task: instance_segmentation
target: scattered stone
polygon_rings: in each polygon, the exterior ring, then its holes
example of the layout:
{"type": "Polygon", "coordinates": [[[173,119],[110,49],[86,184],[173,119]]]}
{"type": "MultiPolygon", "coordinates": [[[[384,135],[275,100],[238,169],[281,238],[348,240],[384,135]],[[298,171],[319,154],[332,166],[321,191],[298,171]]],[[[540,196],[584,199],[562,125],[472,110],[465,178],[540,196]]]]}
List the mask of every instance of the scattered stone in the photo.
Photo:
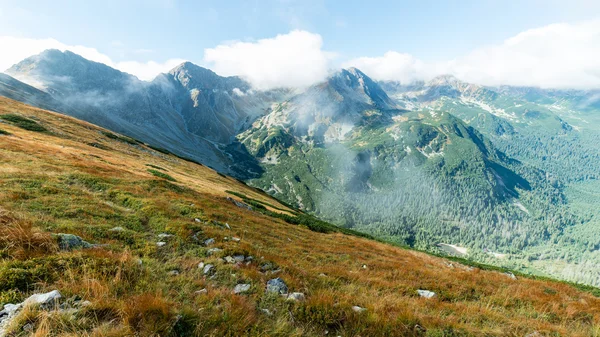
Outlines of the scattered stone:
{"type": "Polygon", "coordinates": [[[210,264],[206,264],[203,268],[203,274],[205,275],[209,275],[213,273],[214,273],[214,265],[210,264]]]}
{"type": "Polygon", "coordinates": [[[81,301],[79,304],[80,307],[88,307],[92,305],[92,302],[85,300],[86,301],[81,301]]]}
{"type": "Polygon", "coordinates": [[[248,292],[250,290],[251,286],[250,284],[237,284],[234,289],[234,293],[237,294],[248,292]]]}
{"type": "Polygon", "coordinates": [[[227,256],[224,258],[225,262],[232,264],[236,263],[236,261],[233,257],[229,256],[227,256]]]}
{"type": "Polygon", "coordinates": [[[119,232],[124,231],[124,228],[119,226],[117,227],[112,228],[108,231],[119,232]]]}
{"type": "Polygon", "coordinates": [[[249,262],[254,260],[254,257],[252,256],[248,256],[245,258],[246,259],[244,260],[249,262]]]}
{"type": "Polygon", "coordinates": [[[275,269],[276,267],[273,263],[269,262],[265,262],[261,264],[259,268],[261,272],[265,272],[270,271],[275,269]]]}
{"type": "Polygon", "coordinates": [[[234,257],[233,255],[233,259],[236,260],[234,261],[240,263],[245,261],[245,256],[243,255],[236,255],[234,257]]]}
{"type": "Polygon", "coordinates": [[[172,276],[176,276],[179,275],[179,271],[177,270],[172,270],[168,272],[168,275],[172,276]]]}
{"type": "Polygon", "coordinates": [[[167,243],[163,241],[159,241],[161,242],[157,242],[156,244],[158,247],[162,247],[166,245],[167,243]]]}
{"type": "Polygon", "coordinates": [[[420,289],[416,291],[419,295],[420,296],[429,299],[435,297],[436,295],[435,293],[427,290],[422,290],[420,289]]]}
{"type": "Polygon", "coordinates": [[[228,229],[231,229],[230,225],[227,223],[225,223],[225,227],[228,229]]]}
{"type": "Polygon", "coordinates": [[[327,275],[323,273],[321,273],[317,276],[322,277],[327,277],[327,275]]]}
{"type": "Polygon", "coordinates": [[[504,274],[513,280],[517,280],[517,277],[511,272],[508,272],[504,273],[504,274]]]}
{"type": "Polygon", "coordinates": [[[204,262],[200,262],[198,265],[199,270],[200,269],[203,269],[205,265],[204,262]]]}
{"type": "Polygon", "coordinates": [[[230,197],[227,197],[226,199],[231,202],[235,204],[237,207],[244,208],[248,210],[252,210],[252,208],[251,206],[247,204],[236,200],[230,197]]]}
{"type": "Polygon", "coordinates": [[[287,300],[292,301],[303,301],[305,300],[305,296],[304,293],[297,292],[293,292],[287,296],[287,300]]]}
{"type": "Polygon", "coordinates": [[[272,312],[268,309],[260,309],[264,314],[268,316],[272,316],[272,312]]]}
{"type": "Polygon", "coordinates": [[[201,295],[202,294],[206,294],[208,292],[206,288],[203,288],[203,289],[196,291],[195,290],[195,294],[201,295]]]}
{"type": "Polygon", "coordinates": [[[533,332],[528,334],[524,337],[543,337],[543,335],[537,331],[535,331],[533,332]]]}
{"type": "Polygon", "coordinates": [[[428,330],[427,329],[418,324],[417,323],[414,327],[414,329],[422,333],[424,333],[428,330]]]}
{"type": "Polygon", "coordinates": [[[367,265],[365,264],[363,264],[362,267],[362,269],[367,269],[367,265]]]}
{"type": "Polygon", "coordinates": [[[364,312],[368,309],[364,308],[363,308],[359,306],[352,306],[352,310],[355,312],[360,313],[364,312]]]}
{"type": "Polygon", "coordinates": [[[143,260],[141,259],[137,259],[136,263],[137,261],[138,266],[142,266],[143,264],[143,260]]]}
{"type": "Polygon", "coordinates": [[[5,304],[3,310],[0,311],[0,335],[4,335],[4,330],[12,321],[17,315],[22,308],[28,305],[39,305],[41,309],[45,310],[49,310],[55,308],[58,303],[57,302],[62,296],[58,290],[54,290],[48,293],[36,294],[32,295],[23,302],[18,304],[5,304]]]}
{"type": "Polygon", "coordinates": [[[200,219],[196,218],[193,220],[198,223],[202,223],[202,221],[200,219]]]}
{"type": "Polygon", "coordinates": [[[32,332],[33,330],[33,325],[30,323],[28,323],[23,326],[22,330],[26,332],[32,332]]]}
{"type": "Polygon", "coordinates": [[[72,234],[68,234],[60,233],[55,236],[58,238],[59,249],[64,250],[68,250],[82,248],[89,248],[93,247],[93,245],[85,241],[79,236],[72,234]]]}
{"type": "Polygon", "coordinates": [[[267,286],[266,291],[272,293],[283,294],[287,294],[288,292],[288,288],[286,284],[280,277],[269,280],[267,283],[267,286]]]}
{"type": "Polygon", "coordinates": [[[207,255],[211,255],[215,253],[221,252],[223,250],[219,248],[212,248],[207,250],[207,255]]]}
{"type": "Polygon", "coordinates": [[[158,235],[158,238],[163,239],[163,240],[166,239],[173,237],[175,235],[164,233],[162,233],[158,235]]]}
{"type": "Polygon", "coordinates": [[[209,246],[214,244],[215,242],[216,241],[212,238],[205,240],[204,243],[205,246],[209,246]]]}
{"type": "Polygon", "coordinates": [[[231,240],[235,242],[239,242],[242,240],[240,238],[236,237],[232,237],[231,240]]]}
{"type": "Polygon", "coordinates": [[[62,297],[61,293],[57,290],[53,290],[53,291],[47,293],[37,294],[32,295],[24,301],[24,305],[34,305],[38,304],[43,306],[48,305],[54,304],[54,302],[62,297]]]}

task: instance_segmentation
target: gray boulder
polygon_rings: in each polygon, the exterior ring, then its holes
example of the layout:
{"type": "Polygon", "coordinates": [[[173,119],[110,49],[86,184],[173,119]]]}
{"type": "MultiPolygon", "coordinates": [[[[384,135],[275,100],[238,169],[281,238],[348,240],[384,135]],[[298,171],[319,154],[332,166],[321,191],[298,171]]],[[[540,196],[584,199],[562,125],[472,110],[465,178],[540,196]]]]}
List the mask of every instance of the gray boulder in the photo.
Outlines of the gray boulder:
{"type": "Polygon", "coordinates": [[[58,239],[59,248],[62,250],[69,250],[81,248],[89,248],[93,247],[93,245],[85,241],[80,237],[76,235],[72,234],[59,233],[55,235],[58,239]]]}
{"type": "Polygon", "coordinates": [[[234,293],[236,294],[245,293],[249,291],[251,287],[251,285],[249,284],[237,284],[234,289],[234,293]]]}
{"type": "Polygon", "coordinates": [[[204,243],[205,246],[209,246],[215,243],[215,240],[212,238],[205,240],[204,243]]]}
{"type": "Polygon", "coordinates": [[[267,286],[266,291],[271,293],[286,294],[288,293],[288,288],[286,284],[280,277],[269,280],[267,283],[267,286]]]}

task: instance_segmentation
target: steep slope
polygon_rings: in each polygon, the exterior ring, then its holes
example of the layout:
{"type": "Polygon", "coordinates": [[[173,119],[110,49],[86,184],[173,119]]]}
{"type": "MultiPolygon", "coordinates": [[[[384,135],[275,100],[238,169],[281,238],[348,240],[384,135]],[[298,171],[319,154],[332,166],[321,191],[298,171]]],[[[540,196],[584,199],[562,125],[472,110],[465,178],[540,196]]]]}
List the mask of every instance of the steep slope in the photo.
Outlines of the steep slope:
{"type": "Polygon", "coordinates": [[[167,74],[159,75],[153,82],[145,82],[103,64],[90,61],[68,51],[49,50],[26,59],[7,70],[8,74],[35,86],[51,95],[53,99],[71,108],[61,111],[73,116],[133,137],[207,164],[224,172],[243,176],[253,164],[238,146],[231,144],[235,136],[245,124],[249,123],[268,108],[272,99],[285,95],[285,91],[253,93],[245,82],[235,77],[223,78],[210,71],[187,62],[177,67],[167,74]],[[232,159],[228,149],[238,156],[246,158],[247,166],[237,167],[238,161],[232,159]]]}
{"type": "Polygon", "coordinates": [[[600,300],[590,293],[563,283],[507,275],[333,231],[334,227],[320,223],[239,182],[207,168],[143,146],[89,124],[0,97],[0,128],[10,135],[0,135],[0,257],[0,303],[18,303],[34,292],[61,291],[60,308],[30,306],[11,317],[7,329],[14,334],[89,336],[171,335],[176,336],[211,335],[274,335],[321,336],[325,334],[376,336],[498,336],[551,335],[592,336],[598,334],[600,300]],[[278,276],[294,294],[295,301],[266,291],[266,282],[278,276]],[[95,246],[67,248],[58,243],[70,236],[50,236],[51,232],[77,234],[95,246]],[[417,289],[436,292],[433,298],[420,297],[417,289]],[[21,129],[25,125],[37,125],[38,132],[21,129]]]}
{"type": "Polygon", "coordinates": [[[68,107],[55,100],[52,96],[45,92],[37,89],[20,81],[19,81],[12,77],[3,73],[0,73],[0,96],[2,96],[19,101],[48,110],[59,111],[69,111],[68,107]]]}

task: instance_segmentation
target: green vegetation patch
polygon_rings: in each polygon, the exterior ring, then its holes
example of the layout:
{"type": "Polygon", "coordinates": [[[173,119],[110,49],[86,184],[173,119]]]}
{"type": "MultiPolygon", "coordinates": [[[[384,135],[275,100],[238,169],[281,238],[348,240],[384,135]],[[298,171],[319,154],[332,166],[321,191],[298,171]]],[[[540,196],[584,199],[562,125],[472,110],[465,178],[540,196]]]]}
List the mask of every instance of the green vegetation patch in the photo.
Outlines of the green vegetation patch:
{"type": "Polygon", "coordinates": [[[102,134],[107,137],[111,139],[119,141],[132,145],[141,144],[140,142],[132,138],[124,136],[114,134],[110,132],[106,131],[101,131],[102,134]]]}
{"type": "Polygon", "coordinates": [[[175,182],[176,180],[171,176],[165,173],[152,169],[148,169],[147,171],[157,177],[165,179],[171,181],[175,182]]]}
{"type": "Polygon", "coordinates": [[[167,170],[159,166],[151,164],[146,164],[146,166],[151,167],[155,169],[162,170],[162,171],[166,171],[167,170]]]}
{"type": "Polygon", "coordinates": [[[0,130],[0,135],[10,135],[10,133],[1,129],[0,130]]]}
{"type": "Polygon", "coordinates": [[[0,119],[4,120],[12,124],[25,130],[37,132],[47,132],[48,130],[37,122],[19,115],[13,114],[3,114],[5,115],[0,115],[0,119]]]}

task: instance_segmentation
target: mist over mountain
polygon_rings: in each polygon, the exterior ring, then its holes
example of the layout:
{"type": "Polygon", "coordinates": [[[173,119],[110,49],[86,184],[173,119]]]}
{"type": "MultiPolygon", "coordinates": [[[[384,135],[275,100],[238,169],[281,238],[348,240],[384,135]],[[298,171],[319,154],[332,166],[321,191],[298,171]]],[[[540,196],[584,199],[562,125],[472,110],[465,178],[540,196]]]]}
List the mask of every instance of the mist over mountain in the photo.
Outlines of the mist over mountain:
{"type": "Polygon", "coordinates": [[[545,90],[537,88],[481,86],[445,74],[426,82],[403,83],[391,81],[376,82],[357,68],[339,69],[324,81],[302,89],[257,90],[240,77],[221,77],[212,71],[186,62],[148,82],[69,52],[49,50],[14,65],[0,77],[0,94],[40,107],[55,110],[113,130],[235,176],[287,202],[341,226],[352,228],[396,243],[437,252],[441,243],[464,247],[470,259],[544,275],[553,275],[590,284],[600,284],[600,240],[593,229],[598,225],[600,200],[594,192],[600,178],[600,151],[596,145],[600,140],[599,92],[592,90],[545,90]]]}

